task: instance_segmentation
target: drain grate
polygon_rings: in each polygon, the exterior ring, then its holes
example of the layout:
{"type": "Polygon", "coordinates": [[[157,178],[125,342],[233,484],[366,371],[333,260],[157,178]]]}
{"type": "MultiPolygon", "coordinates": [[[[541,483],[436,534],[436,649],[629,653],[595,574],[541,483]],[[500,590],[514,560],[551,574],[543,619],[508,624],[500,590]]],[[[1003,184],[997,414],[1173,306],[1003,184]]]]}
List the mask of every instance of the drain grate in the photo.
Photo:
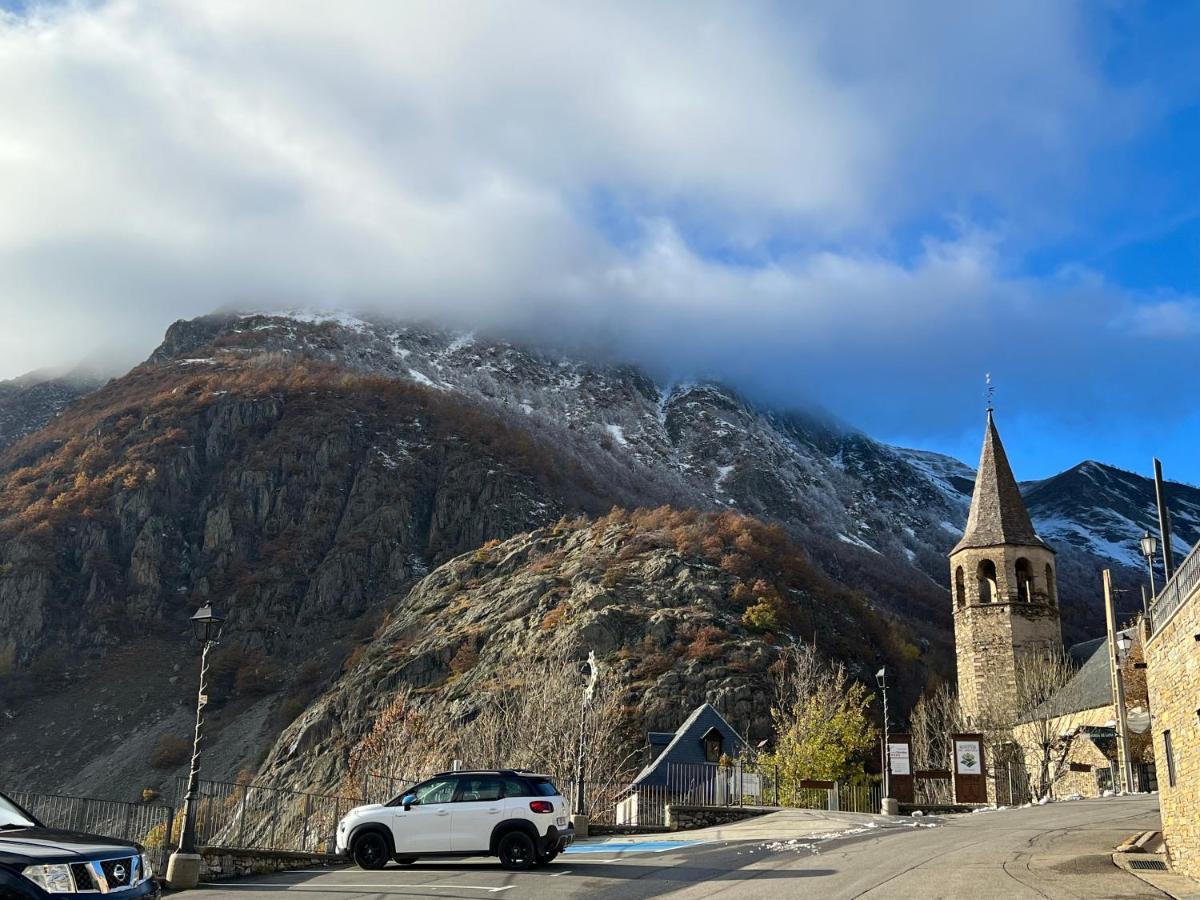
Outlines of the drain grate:
{"type": "Polygon", "coordinates": [[[1160,871],[1167,871],[1167,865],[1163,862],[1159,860],[1148,860],[1137,859],[1128,861],[1130,869],[1160,871]]]}

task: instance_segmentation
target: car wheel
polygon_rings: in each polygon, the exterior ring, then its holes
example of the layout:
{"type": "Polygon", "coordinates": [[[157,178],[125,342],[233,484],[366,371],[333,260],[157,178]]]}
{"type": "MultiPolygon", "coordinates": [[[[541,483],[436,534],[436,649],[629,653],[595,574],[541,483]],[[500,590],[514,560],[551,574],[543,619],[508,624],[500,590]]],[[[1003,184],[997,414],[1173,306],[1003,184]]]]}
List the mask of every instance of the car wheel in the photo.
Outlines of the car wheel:
{"type": "Polygon", "coordinates": [[[365,870],[375,870],[384,868],[390,856],[389,848],[385,839],[380,833],[371,831],[361,835],[354,841],[352,848],[352,857],[357,866],[365,870]]]}
{"type": "Polygon", "coordinates": [[[550,864],[558,855],[560,851],[557,848],[546,853],[537,853],[535,860],[536,865],[543,866],[550,864]]]}
{"type": "Polygon", "coordinates": [[[502,835],[497,848],[501,864],[504,868],[512,870],[523,870],[528,869],[534,864],[535,856],[535,849],[533,841],[524,831],[512,831],[502,835]]]}
{"type": "Polygon", "coordinates": [[[406,857],[396,857],[395,860],[398,864],[403,865],[412,865],[417,861],[418,857],[412,856],[408,856],[406,857]]]}

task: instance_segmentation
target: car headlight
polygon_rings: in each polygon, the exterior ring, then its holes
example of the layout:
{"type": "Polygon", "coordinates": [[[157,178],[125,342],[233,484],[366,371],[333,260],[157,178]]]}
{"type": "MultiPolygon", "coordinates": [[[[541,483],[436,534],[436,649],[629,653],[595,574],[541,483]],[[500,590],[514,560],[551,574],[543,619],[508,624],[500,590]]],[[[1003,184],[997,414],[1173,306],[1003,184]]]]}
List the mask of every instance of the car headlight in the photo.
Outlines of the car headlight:
{"type": "Polygon", "coordinates": [[[21,874],[26,878],[48,893],[75,893],[74,881],[68,865],[64,864],[51,864],[30,866],[22,870],[21,874]]]}
{"type": "Polygon", "coordinates": [[[141,880],[148,880],[154,876],[154,871],[149,857],[142,853],[140,860],[141,880]]]}

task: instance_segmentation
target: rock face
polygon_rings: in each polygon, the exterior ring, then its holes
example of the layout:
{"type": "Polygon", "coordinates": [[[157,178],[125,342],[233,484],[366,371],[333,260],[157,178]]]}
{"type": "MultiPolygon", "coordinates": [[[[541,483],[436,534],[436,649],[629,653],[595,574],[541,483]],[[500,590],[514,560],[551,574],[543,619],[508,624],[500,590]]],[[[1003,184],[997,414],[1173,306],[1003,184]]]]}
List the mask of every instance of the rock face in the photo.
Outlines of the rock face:
{"type": "Polygon", "coordinates": [[[634,732],[674,730],[687,712],[703,702],[711,703],[753,743],[770,735],[770,669],[781,643],[816,639],[827,654],[845,661],[856,677],[868,678],[881,663],[892,666],[909,685],[922,683],[929,672],[905,652],[905,630],[889,623],[810,568],[781,535],[748,518],[729,513],[701,515],[658,510],[612,515],[590,522],[560,522],[456,558],[429,574],[393,607],[384,626],[340,680],[283,733],[260,773],[264,782],[331,791],[344,783],[350,749],[365,736],[398,687],[408,685],[424,697],[457,703],[465,718],[491,684],[520,679],[526,662],[565,644],[583,659],[591,649],[599,658],[604,678],[619,683],[634,732]],[[744,625],[743,612],[756,599],[747,586],[766,582],[788,598],[778,632],[766,633],[744,625]],[[745,551],[762,561],[752,564],[738,556],[745,551]],[[473,648],[464,666],[461,647],[473,648]]]}

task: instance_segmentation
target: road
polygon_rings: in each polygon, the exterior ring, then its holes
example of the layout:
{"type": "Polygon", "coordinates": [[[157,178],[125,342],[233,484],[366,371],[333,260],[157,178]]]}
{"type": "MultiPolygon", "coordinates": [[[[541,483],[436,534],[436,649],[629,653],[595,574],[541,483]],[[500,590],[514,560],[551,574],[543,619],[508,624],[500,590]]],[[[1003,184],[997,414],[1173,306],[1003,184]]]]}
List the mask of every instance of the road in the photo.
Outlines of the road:
{"type": "Polygon", "coordinates": [[[239,900],[279,900],[279,893],[338,898],[438,897],[443,898],[553,898],[600,897],[624,900],[666,896],[678,900],[749,898],[760,900],[807,895],[823,898],[1006,898],[1161,898],[1167,896],[1110,863],[1111,849],[1132,832],[1158,829],[1157,797],[1141,796],[1070,802],[1022,810],[1000,810],[935,820],[844,818],[832,822],[813,814],[769,817],[723,829],[672,835],[649,842],[582,844],[545,869],[511,874],[489,860],[425,863],[368,873],[354,868],[291,873],[222,883],[192,892],[189,900],[239,896],[239,900]]]}

